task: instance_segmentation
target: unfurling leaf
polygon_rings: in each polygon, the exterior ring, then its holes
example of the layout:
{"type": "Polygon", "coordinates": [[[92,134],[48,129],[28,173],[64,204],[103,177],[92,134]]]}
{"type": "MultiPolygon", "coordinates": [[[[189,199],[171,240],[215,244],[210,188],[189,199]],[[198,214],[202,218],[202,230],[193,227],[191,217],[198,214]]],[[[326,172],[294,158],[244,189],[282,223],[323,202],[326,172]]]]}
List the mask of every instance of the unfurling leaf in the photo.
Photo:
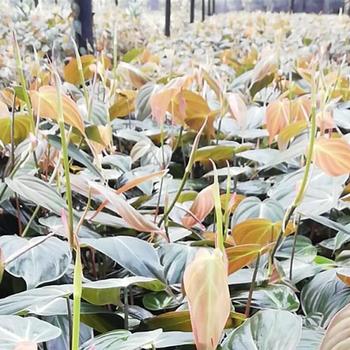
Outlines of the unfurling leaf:
{"type": "Polygon", "coordinates": [[[125,200],[122,195],[116,194],[113,190],[99,184],[91,182],[90,184],[91,188],[99,193],[104,196],[106,200],[110,203],[109,207],[117,213],[134,229],[141,232],[147,232],[162,233],[162,229],[157,226],[157,225],[146,218],[142,215],[125,200]]]}
{"type": "Polygon", "coordinates": [[[177,93],[177,89],[171,88],[173,89],[169,89],[161,91],[151,96],[150,100],[150,104],[153,118],[160,124],[164,123],[164,118],[171,100],[177,93]]]}
{"type": "MultiPolygon", "coordinates": [[[[57,95],[56,88],[51,86],[43,86],[37,91],[30,91],[30,96],[34,112],[38,116],[44,118],[48,118],[56,121],[57,122],[59,118],[59,114],[57,106],[57,95]]],[[[76,104],[71,98],[65,95],[62,95],[62,103],[64,122],[67,124],[76,128],[84,135],[84,123],[76,104]]]]}
{"type": "Polygon", "coordinates": [[[204,189],[200,192],[199,192],[190,209],[191,214],[187,214],[183,217],[182,221],[183,225],[187,228],[191,228],[197,223],[203,221],[212,210],[214,206],[213,185],[210,185],[204,189]]]}
{"type": "MultiPolygon", "coordinates": [[[[292,132],[291,137],[297,136],[300,127],[302,131],[303,122],[305,122],[308,120],[311,109],[311,99],[307,96],[302,96],[292,101],[291,101],[286,98],[278,100],[271,102],[267,108],[266,113],[266,123],[267,129],[269,133],[269,142],[271,143],[274,137],[284,130],[287,130],[287,134],[292,132]],[[292,127],[289,131],[287,127],[294,122],[296,126],[296,130],[292,127]]],[[[282,141],[287,138],[288,142],[288,135],[282,135],[281,137],[282,141]]]]}
{"type": "Polygon", "coordinates": [[[198,350],[215,350],[220,340],[220,339],[231,309],[231,305],[227,277],[227,268],[224,262],[222,254],[219,249],[215,249],[212,254],[206,249],[201,249],[197,254],[193,262],[187,266],[184,275],[184,286],[188,300],[191,319],[191,323],[196,345],[198,350]]]}
{"type": "Polygon", "coordinates": [[[320,347],[320,350],[346,350],[350,348],[350,305],[345,306],[345,307],[335,314],[330,323],[325,334],[320,347]]]}
{"type": "Polygon", "coordinates": [[[287,126],[289,121],[289,115],[288,111],[289,105],[289,99],[284,99],[282,100],[278,100],[271,102],[268,106],[266,110],[266,126],[269,133],[269,142],[271,143],[274,137],[279,134],[279,132],[287,126]]]}
{"type": "Polygon", "coordinates": [[[321,137],[316,140],[314,148],[314,160],[315,164],[327,174],[331,176],[338,176],[350,173],[350,146],[345,140],[340,138],[328,139],[324,137],[321,137]]]}
{"type": "Polygon", "coordinates": [[[248,110],[246,105],[240,94],[236,93],[232,93],[227,96],[227,98],[229,105],[230,110],[233,116],[237,121],[241,127],[244,127],[245,125],[248,110]]]}

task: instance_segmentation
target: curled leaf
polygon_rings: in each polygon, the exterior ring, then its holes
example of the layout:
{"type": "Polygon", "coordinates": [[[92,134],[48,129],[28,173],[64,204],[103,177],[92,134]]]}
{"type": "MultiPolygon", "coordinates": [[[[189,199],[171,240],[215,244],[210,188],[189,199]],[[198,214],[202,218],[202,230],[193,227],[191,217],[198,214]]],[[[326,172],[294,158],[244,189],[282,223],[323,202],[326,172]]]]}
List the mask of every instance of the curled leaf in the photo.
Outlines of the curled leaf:
{"type": "Polygon", "coordinates": [[[188,300],[191,319],[191,323],[196,345],[198,350],[213,350],[217,347],[227,320],[230,314],[231,304],[227,278],[227,269],[223,259],[221,251],[216,248],[212,254],[206,249],[201,249],[197,254],[193,262],[187,266],[184,275],[184,286],[188,300]]]}
{"type": "Polygon", "coordinates": [[[202,222],[212,210],[214,206],[213,185],[210,185],[202,190],[197,196],[192,205],[189,211],[194,215],[186,214],[182,219],[182,223],[186,228],[190,228],[194,226],[197,222],[202,222]]]}
{"type": "Polygon", "coordinates": [[[134,229],[141,232],[162,233],[162,229],[160,228],[154,223],[150,221],[142,215],[126,201],[122,195],[118,195],[112,190],[108,188],[96,183],[90,182],[91,188],[99,193],[104,196],[106,200],[110,203],[110,207],[127,222],[128,225],[134,229]]]}

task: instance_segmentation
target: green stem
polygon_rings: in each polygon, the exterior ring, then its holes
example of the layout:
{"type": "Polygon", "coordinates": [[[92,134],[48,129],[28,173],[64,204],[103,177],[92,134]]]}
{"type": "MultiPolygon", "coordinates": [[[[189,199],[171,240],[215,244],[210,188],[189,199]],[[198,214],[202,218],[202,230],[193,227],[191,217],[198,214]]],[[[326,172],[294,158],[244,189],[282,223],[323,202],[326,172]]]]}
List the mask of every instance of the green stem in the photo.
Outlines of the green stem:
{"type": "Polygon", "coordinates": [[[125,287],[124,290],[124,327],[127,331],[129,328],[129,311],[128,294],[128,287],[125,287]]]}
{"type": "Polygon", "coordinates": [[[74,285],[73,300],[73,323],[72,346],[71,350],[79,350],[80,326],[80,313],[81,305],[82,283],[82,269],[81,258],[80,247],[78,246],[76,250],[76,257],[74,270],[73,287],[74,285]]]}
{"type": "Polygon", "coordinates": [[[181,182],[181,183],[175,196],[175,197],[170,205],[165,212],[163,216],[160,220],[158,224],[159,228],[165,220],[166,222],[171,211],[174,207],[181,194],[183,189],[190,174],[190,171],[187,170],[186,169],[181,182]]]}
{"type": "Polygon", "coordinates": [[[257,256],[256,264],[254,270],[251,283],[247,301],[245,312],[245,316],[248,317],[249,317],[251,305],[252,301],[253,293],[255,286],[258,272],[260,263],[260,251],[257,256]]]}
{"type": "Polygon", "coordinates": [[[72,346],[71,350],[79,350],[80,326],[80,312],[82,288],[82,271],[81,256],[79,244],[74,235],[73,207],[72,198],[72,194],[69,168],[68,147],[65,132],[63,112],[61,92],[61,82],[57,73],[55,72],[56,83],[57,103],[58,118],[61,137],[62,152],[65,178],[66,196],[68,211],[68,238],[71,249],[76,251],[76,257],[74,269],[73,285],[74,289],[73,296],[73,323],[72,346]]]}
{"type": "Polygon", "coordinates": [[[311,169],[314,148],[316,136],[317,129],[316,118],[316,103],[314,100],[311,115],[311,126],[309,138],[309,144],[306,159],[305,169],[301,185],[295,198],[291,206],[289,207],[284,216],[280,233],[271,255],[272,259],[271,258],[272,263],[276,252],[285,234],[288,223],[294,212],[303,200],[308,182],[311,169]]]}
{"type": "Polygon", "coordinates": [[[30,119],[30,129],[33,134],[35,133],[35,129],[34,122],[32,107],[29,96],[27,90],[25,77],[23,71],[23,65],[17,40],[15,32],[13,32],[15,57],[17,69],[19,75],[21,86],[23,90],[23,92],[24,100],[27,106],[30,119]]]}
{"type": "Polygon", "coordinates": [[[84,74],[81,59],[78,48],[74,40],[72,39],[76,56],[77,66],[79,74],[80,82],[82,86],[83,90],[83,93],[86,105],[87,110],[89,116],[89,95],[86,87],[84,74]]]}
{"type": "Polygon", "coordinates": [[[66,139],[64,122],[62,102],[61,93],[61,83],[58,74],[56,77],[57,107],[59,119],[59,124],[61,140],[62,150],[62,154],[64,169],[65,180],[66,194],[66,198],[68,210],[68,238],[70,246],[73,250],[75,248],[73,226],[73,210],[72,195],[70,178],[69,165],[68,151],[68,147],[66,139]]]}
{"type": "Polygon", "coordinates": [[[300,216],[298,216],[297,219],[297,224],[296,231],[294,237],[293,244],[290,261],[289,278],[290,281],[292,281],[293,273],[293,266],[295,254],[296,248],[297,239],[298,235],[300,220],[300,216]]]}
{"type": "Polygon", "coordinates": [[[214,194],[215,211],[216,223],[216,232],[217,230],[216,239],[216,247],[220,249],[223,254],[224,254],[225,250],[224,241],[225,241],[223,228],[223,223],[222,210],[220,196],[220,190],[218,178],[217,169],[215,163],[210,159],[211,163],[212,162],[214,174],[214,186],[213,190],[214,194]]]}
{"type": "Polygon", "coordinates": [[[180,185],[174,199],[170,205],[165,212],[163,216],[159,222],[158,225],[160,227],[164,221],[166,222],[171,211],[174,207],[177,201],[180,196],[183,189],[190,174],[195,160],[195,154],[199,144],[200,138],[205,127],[207,123],[207,118],[206,118],[194,141],[192,148],[192,149],[188,163],[185,169],[183,177],[180,185]]]}

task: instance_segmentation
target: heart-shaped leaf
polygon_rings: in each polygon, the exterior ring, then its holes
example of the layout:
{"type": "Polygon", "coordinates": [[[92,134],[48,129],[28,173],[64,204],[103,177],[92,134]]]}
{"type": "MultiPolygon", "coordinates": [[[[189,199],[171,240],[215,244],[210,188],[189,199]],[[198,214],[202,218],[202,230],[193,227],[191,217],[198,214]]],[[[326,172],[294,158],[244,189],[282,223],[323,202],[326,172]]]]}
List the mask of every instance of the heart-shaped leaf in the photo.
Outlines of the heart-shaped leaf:
{"type": "Polygon", "coordinates": [[[350,288],[337,278],[337,270],[328,270],[318,274],[307,284],[303,287],[301,294],[301,303],[303,310],[306,315],[310,315],[318,313],[322,315],[321,324],[327,326],[332,318],[339,310],[350,302],[350,288]]]}
{"type": "Polygon", "coordinates": [[[302,318],[288,311],[278,310],[264,310],[257,313],[246,321],[239,327],[229,334],[222,345],[223,350],[241,349],[248,350],[267,350],[296,349],[301,337],[302,331],[302,318]]]}
{"type": "Polygon", "coordinates": [[[55,280],[62,276],[67,270],[71,261],[71,252],[68,243],[55,237],[51,237],[40,243],[44,239],[41,237],[35,237],[29,240],[16,236],[0,236],[0,246],[5,260],[21,251],[27,251],[5,266],[6,271],[17,277],[22,277],[26,282],[28,290],[41,284],[55,280]]]}
{"type": "Polygon", "coordinates": [[[2,350],[24,349],[36,349],[37,344],[59,337],[61,333],[60,329],[46,322],[33,317],[29,317],[23,318],[19,316],[8,315],[6,316],[0,316],[0,341],[2,350]]]}

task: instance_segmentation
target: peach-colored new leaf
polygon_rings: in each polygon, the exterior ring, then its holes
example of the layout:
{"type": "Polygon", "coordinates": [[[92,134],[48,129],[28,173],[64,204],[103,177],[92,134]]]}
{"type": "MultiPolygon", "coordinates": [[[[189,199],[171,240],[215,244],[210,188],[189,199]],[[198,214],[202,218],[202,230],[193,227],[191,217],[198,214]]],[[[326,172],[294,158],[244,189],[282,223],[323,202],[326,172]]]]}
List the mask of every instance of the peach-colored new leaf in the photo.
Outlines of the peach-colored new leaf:
{"type": "MultiPolygon", "coordinates": [[[[30,96],[34,112],[40,117],[47,118],[54,120],[57,122],[59,118],[59,113],[57,109],[57,95],[56,88],[51,86],[43,86],[37,91],[30,91],[30,96]]],[[[62,94],[62,103],[64,122],[76,128],[84,135],[84,122],[82,116],[81,116],[76,103],[72,99],[66,95],[62,94]]]]}
{"type": "Polygon", "coordinates": [[[160,124],[164,123],[164,118],[170,102],[175,95],[177,94],[178,90],[172,88],[170,89],[163,90],[154,94],[150,99],[150,104],[153,118],[156,120],[158,124],[160,124]]]}
{"type": "Polygon", "coordinates": [[[142,215],[126,201],[122,195],[116,194],[113,190],[101,185],[96,183],[90,182],[91,188],[99,192],[110,204],[109,208],[113,208],[114,211],[121,217],[122,217],[129,226],[138,231],[142,232],[163,233],[163,232],[157,225],[146,218],[142,215]]]}
{"type": "Polygon", "coordinates": [[[197,222],[202,222],[212,210],[214,208],[214,204],[213,185],[210,185],[199,192],[192,205],[189,211],[194,215],[186,214],[182,219],[182,223],[186,228],[190,228],[194,226],[197,222]]]}
{"type": "Polygon", "coordinates": [[[232,93],[228,94],[227,99],[229,104],[230,110],[233,116],[237,121],[241,127],[244,127],[246,122],[247,114],[248,110],[247,106],[244,101],[240,94],[236,93],[232,93]]]}
{"type": "Polygon", "coordinates": [[[227,266],[224,261],[221,251],[217,248],[212,253],[207,249],[200,249],[193,262],[187,266],[184,275],[184,286],[188,301],[192,328],[196,344],[197,350],[214,350],[219,343],[227,320],[231,310],[231,304],[227,276],[227,266]]]}
{"type": "Polygon", "coordinates": [[[343,139],[339,138],[335,138],[329,139],[324,137],[320,137],[315,141],[314,154],[314,161],[316,165],[320,168],[326,173],[331,176],[338,176],[350,173],[350,145],[343,139]]]}
{"type": "Polygon", "coordinates": [[[280,131],[288,125],[289,121],[289,117],[290,101],[286,99],[278,100],[271,102],[268,106],[266,110],[266,127],[268,131],[269,135],[269,143],[271,143],[276,135],[278,135],[280,131]]]}

